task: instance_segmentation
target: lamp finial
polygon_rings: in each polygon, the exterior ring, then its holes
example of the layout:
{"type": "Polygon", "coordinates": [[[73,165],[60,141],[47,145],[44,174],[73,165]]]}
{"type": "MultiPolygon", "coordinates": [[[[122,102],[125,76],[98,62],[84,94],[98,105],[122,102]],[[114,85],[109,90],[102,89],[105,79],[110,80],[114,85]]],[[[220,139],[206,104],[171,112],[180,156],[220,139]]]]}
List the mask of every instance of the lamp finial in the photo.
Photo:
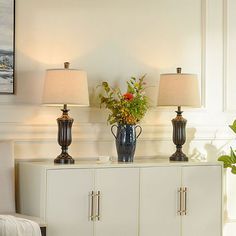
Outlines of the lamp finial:
{"type": "Polygon", "coordinates": [[[181,67],[177,67],[176,69],[178,74],[180,74],[182,70],[182,68],[181,67]]]}
{"type": "Polygon", "coordinates": [[[64,62],[64,69],[69,69],[69,67],[70,63],[68,62],[64,62]]]}

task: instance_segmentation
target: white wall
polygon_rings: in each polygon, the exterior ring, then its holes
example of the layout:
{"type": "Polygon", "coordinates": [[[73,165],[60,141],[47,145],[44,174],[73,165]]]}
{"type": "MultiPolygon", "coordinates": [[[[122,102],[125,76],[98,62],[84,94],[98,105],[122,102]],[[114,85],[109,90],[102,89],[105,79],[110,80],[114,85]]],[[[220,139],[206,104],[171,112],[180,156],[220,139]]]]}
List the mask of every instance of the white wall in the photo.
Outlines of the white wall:
{"type": "MultiPolygon", "coordinates": [[[[236,49],[235,45],[236,33],[236,4],[234,0],[121,0],[117,1],[105,0],[16,0],[16,95],[7,96],[1,96],[0,139],[13,139],[15,143],[15,159],[39,159],[48,158],[53,159],[60,151],[56,140],[57,128],[55,120],[60,114],[59,108],[39,107],[45,68],[63,67],[63,61],[70,61],[72,67],[86,70],[88,74],[91,108],[71,108],[71,115],[75,120],[73,128],[73,143],[70,148],[70,153],[77,158],[101,155],[116,155],[114,140],[110,132],[110,126],[106,124],[106,111],[98,109],[97,93],[96,86],[103,80],[107,80],[114,85],[124,86],[126,80],[131,76],[139,76],[147,72],[147,82],[150,87],[147,92],[152,100],[152,104],[156,105],[157,89],[157,83],[160,73],[175,72],[176,67],[181,66],[184,72],[189,72],[198,74],[201,86],[202,108],[193,110],[186,109],[184,116],[188,119],[187,140],[184,150],[192,158],[216,160],[219,155],[228,149],[230,145],[235,145],[234,136],[229,130],[227,126],[236,116],[235,70],[236,49]]],[[[141,124],[144,130],[137,145],[136,156],[170,155],[174,150],[171,138],[172,127],[170,121],[175,115],[173,110],[155,107],[150,110],[141,124]]],[[[236,221],[236,193],[232,193],[227,201],[228,207],[225,212],[226,218],[232,222],[236,221]]],[[[227,192],[231,193],[236,180],[236,176],[228,175],[227,192]]],[[[225,235],[229,236],[234,223],[226,224],[225,235]]]]}
{"type": "Polygon", "coordinates": [[[226,96],[226,87],[233,95],[230,77],[224,76],[225,62],[225,47],[223,21],[223,4],[222,0],[203,1],[199,0],[155,0],[143,1],[130,0],[116,1],[100,0],[95,2],[86,0],[45,0],[38,1],[17,0],[16,5],[16,96],[1,96],[2,112],[0,119],[3,131],[0,136],[16,140],[16,159],[52,158],[58,153],[56,139],[57,128],[55,120],[59,115],[59,108],[47,108],[39,106],[41,97],[44,73],[47,68],[63,67],[63,61],[70,61],[72,67],[86,70],[88,74],[91,108],[71,108],[71,115],[76,119],[73,129],[74,141],[71,148],[71,153],[76,157],[106,154],[115,155],[114,140],[110,133],[110,127],[106,125],[106,114],[98,108],[98,92],[97,85],[103,80],[107,80],[114,85],[125,86],[125,81],[131,76],[139,76],[147,72],[147,81],[149,88],[147,92],[154,106],[149,112],[142,123],[144,130],[137,148],[137,155],[143,155],[170,154],[174,149],[171,139],[171,125],[170,121],[175,115],[174,110],[156,108],[157,84],[160,73],[175,72],[176,66],[181,66],[184,72],[189,72],[198,74],[201,86],[202,102],[202,108],[193,110],[185,109],[184,115],[188,120],[188,142],[185,146],[186,152],[210,159],[216,159],[216,154],[223,150],[221,146],[225,144],[225,139],[231,140],[232,136],[226,126],[227,118],[230,122],[233,117],[227,117],[223,111],[225,104],[230,105],[228,91],[226,96]]]}

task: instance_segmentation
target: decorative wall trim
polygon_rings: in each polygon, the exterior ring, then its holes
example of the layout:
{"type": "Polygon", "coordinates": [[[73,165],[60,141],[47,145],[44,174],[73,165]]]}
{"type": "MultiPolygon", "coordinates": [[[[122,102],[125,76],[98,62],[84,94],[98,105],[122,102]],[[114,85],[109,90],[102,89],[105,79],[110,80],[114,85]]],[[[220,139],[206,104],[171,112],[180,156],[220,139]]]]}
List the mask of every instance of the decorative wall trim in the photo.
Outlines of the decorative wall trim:
{"type": "MultiPolygon", "coordinates": [[[[48,125],[44,124],[40,125],[27,124],[11,123],[0,123],[0,140],[12,140],[16,142],[56,142],[57,138],[57,125],[48,125]]],[[[73,142],[109,142],[114,140],[114,138],[111,134],[110,130],[110,126],[105,123],[82,123],[78,124],[73,124],[73,142]]],[[[189,126],[187,128],[187,139],[190,140],[234,140],[235,138],[228,128],[224,126],[213,126],[203,125],[196,128],[189,126]]],[[[172,141],[172,125],[140,124],[143,128],[143,132],[139,139],[143,141],[172,141]]]]}
{"type": "Polygon", "coordinates": [[[207,10],[207,0],[201,0],[201,99],[202,105],[205,109],[206,105],[206,28],[207,10]]]}
{"type": "Polygon", "coordinates": [[[223,99],[223,112],[235,113],[236,111],[236,109],[233,109],[229,107],[227,94],[228,90],[229,74],[228,76],[229,70],[229,50],[230,52],[229,43],[229,16],[229,6],[230,8],[229,0],[222,0],[223,2],[223,99]]]}
{"type": "Polygon", "coordinates": [[[227,89],[228,71],[228,49],[229,51],[228,44],[228,0],[223,0],[223,112],[227,112],[228,111],[227,96],[227,89]]]}
{"type": "MultiPolygon", "coordinates": [[[[201,79],[200,77],[201,83],[201,104],[203,108],[206,108],[206,42],[206,34],[207,14],[207,4],[208,0],[201,0],[201,10],[200,14],[201,24],[201,79]]],[[[161,108],[159,109],[163,109],[165,108],[161,108]]]]}

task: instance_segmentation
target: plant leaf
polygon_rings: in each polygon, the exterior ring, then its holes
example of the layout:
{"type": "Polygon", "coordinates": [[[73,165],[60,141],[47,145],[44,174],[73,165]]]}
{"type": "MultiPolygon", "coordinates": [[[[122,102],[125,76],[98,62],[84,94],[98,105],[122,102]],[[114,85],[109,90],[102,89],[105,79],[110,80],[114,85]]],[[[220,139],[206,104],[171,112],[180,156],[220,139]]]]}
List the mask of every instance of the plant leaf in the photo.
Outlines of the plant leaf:
{"type": "Polygon", "coordinates": [[[222,161],[224,164],[224,168],[231,167],[232,165],[232,163],[231,156],[225,155],[221,156],[218,158],[218,161],[222,161]]]}
{"type": "Polygon", "coordinates": [[[231,170],[232,173],[235,174],[236,174],[236,166],[231,166],[232,169],[231,170]]]}
{"type": "Polygon", "coordinates": [[[143,118],[146,112],[149,107],[147,98],[145,94],[144,90],[146,83],[143,82],[145,75],[138,79],[134,78],[136,77],[131,77],[130,81],[126,81],[127,87],[127,92],[133,94],[133,98],[129,100],[124,97],[124,95],[119,88],[115,87],[115,88],[111,87],[107,81],[103,81],[101,85],[101,92],[99,95],[100,107],[104,106],[106,108],[110,111],[107,121],[111,124],[117,123],[120,124],[135,124],[143,118]]]}
{"type": "Polygon", "coordinates": [[[233,149],[232,148],[233,147],[229,147],[231,148],[231,151],[230,155],[232,164],[235,164],[236,162],[236,156],[233,149]]]}
{"type": "Polygon", "coordinates": [[[229,126],[236,134],[236,121],[235,119],[232,125],[229,125],[229,126]]]}
{"type": "Polygon", "coordinates": [[[227,155],[223,155],[219,157],[218,160],[219,161],[227,162],[231,163],[231,157],[227,155]]]}

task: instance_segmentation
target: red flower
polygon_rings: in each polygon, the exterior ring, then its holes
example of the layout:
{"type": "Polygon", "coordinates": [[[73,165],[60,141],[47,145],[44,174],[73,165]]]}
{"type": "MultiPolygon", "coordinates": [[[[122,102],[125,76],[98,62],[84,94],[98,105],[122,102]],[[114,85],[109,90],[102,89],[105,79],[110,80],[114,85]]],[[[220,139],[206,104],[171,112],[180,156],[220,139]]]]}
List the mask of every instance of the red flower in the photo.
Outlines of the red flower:
{"type": "Polygon", "coordinates": [[[126,93],[123,95],[124,99],[129,101],[133,99],[134,97],[135,96],[131,93],[126,93]]]}

